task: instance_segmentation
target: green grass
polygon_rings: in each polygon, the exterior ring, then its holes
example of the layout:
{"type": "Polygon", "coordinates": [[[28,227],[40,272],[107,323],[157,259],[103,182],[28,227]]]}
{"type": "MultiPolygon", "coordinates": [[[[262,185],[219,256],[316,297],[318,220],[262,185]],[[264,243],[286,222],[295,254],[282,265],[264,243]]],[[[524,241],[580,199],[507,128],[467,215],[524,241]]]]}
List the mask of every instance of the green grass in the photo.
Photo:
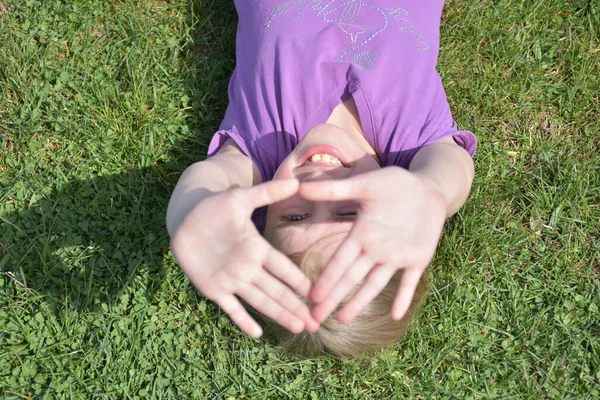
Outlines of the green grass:
{"type": "Polygon", "coordinates": [[[185,166],[204,157],[208,141],[225,112],[227,82],[234,66],[235,14],[231,0],[164,1],[102,0],[0,0],[0,393],[6,398],[293,398],[297,399],[350,398],[599,398],[600,390],[600,11],[592,0],[550,1],[448,1],[445,11],[440,69],[459,126],[478,133],[477,175],[468,205],[448,223],[437,255],[429,271],[433,288],[405,340],[369,361],[340,361],[325,357],[307,360],[277,352],[273,345],[241,335],[224,314],[194,291],[169,254],[164,215],[169,194],[185,166]]]}

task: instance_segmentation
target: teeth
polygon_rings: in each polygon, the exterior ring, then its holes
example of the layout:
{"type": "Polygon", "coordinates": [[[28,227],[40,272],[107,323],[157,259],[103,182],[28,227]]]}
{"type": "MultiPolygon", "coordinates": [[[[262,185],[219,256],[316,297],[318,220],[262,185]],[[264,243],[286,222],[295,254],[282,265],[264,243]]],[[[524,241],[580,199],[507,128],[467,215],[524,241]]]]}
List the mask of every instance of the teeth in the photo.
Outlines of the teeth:
{"type": "Polygon", "coordinates": [[[315,154],[308,160],[311,162],[320,162],[328,164],[338,165],[342,165],[342,162],[337,158],[328,154],[315,154]]]}

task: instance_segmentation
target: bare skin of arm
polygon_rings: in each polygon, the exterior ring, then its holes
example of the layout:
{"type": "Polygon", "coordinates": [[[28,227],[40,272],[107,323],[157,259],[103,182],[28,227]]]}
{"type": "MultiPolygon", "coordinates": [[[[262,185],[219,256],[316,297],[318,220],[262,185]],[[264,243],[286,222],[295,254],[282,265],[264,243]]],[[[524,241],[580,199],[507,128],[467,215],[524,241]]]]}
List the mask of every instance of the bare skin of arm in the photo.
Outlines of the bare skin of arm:
{"type": "Polygon", "coordinates": [[[401,319],[410,306],[414,292],[423,273],[434,255],[446,218],[457,212],[464,203],[469,194],[474,175],[473,161],[468,153],[454,142],[451,137],[423,147],[414,157],[408,171],[398,167],[387,167],[343,180],[301,183],[299,191],[302,196],[313,201],[334,201],[357,200],[360,206],[353,228],[344,242],[340,245],[311,291],[310,298],[317,305],[311,310],[316,322],[322,322],[335,310],[343,298],[355,287],[360,287],[352,298],[336,315],[343,324],[353,320],[383,288],[398,270],[403,270],[400,287],[391,312],[392,319],[401,319]]]}
{"type": "Polygon", "coordinates": [[[447,217],[454,215],[462,206],[465,202],[470,192],[472,182],[474,178],[474,164],[472,158],[464,149],[457,145],[451,137],[447,137],[427,146],[422,149],[414,156],[409,168],[415,175],[429,182],[443,195],[446,202],[447,210],[447,217]]]}
{"type": "Polygon", "coordinates": [[[296,193],[298,188],[297,180],[284,180],[261,183],[260,175],[254,163],[240,151],[241,150],[230,141],[214,156],[205,161],[194,164],[184,171],[173,193],[167,212],[167,228],[171,237],[171,249],[178,263],[194,285],[204,296],[213,301],[245,332],[256,338],[262,336],[262,330],[241,303],[240,298],[256,310],[292,332],[299,333],[306,329],[314,332],[319,326],[311,317],[309,309],[295,293],[307,297],[311,286],[310,280],[284,255],[269,244],[258,232],[251,219],[254,209],[282,200],[296,193]]]}
{"type": "Polygon", "coordinates": [[[262,179],[257,167],[239,148],[230,138],[216,155],[204,161],[197,162],[186,169],[179,180],[170,199],[167,211],[167,230],[172,238],[185,218],[194,207],[208,197],[232,188],[242,188],[260,184],[262,179]]]}

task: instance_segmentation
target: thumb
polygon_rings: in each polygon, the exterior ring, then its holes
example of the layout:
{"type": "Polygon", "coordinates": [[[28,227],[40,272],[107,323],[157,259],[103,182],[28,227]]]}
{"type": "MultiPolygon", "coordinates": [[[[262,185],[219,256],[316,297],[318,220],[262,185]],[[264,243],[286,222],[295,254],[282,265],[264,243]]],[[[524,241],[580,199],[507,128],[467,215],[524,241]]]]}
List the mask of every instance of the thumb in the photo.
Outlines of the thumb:
{"type": "Polygon", "coordinates": [[[330,201],[357,200],[367,198],[369,191],[367,190],[368,180],[363,175],[339,180],[327,180],[311,182],[304,182],[300,184],[298,191],[301,197],[307,200],[318,201],[330,201]]]}
{"type": "Polygon", "coordinates": [[[266,182],[249,188],[245,189],[247,195],[250,203],[254,208],[258,208],[264,206],[283,200],[295,194],[298,189],[298,180],[294,179],[281,179],[266,182]]]}

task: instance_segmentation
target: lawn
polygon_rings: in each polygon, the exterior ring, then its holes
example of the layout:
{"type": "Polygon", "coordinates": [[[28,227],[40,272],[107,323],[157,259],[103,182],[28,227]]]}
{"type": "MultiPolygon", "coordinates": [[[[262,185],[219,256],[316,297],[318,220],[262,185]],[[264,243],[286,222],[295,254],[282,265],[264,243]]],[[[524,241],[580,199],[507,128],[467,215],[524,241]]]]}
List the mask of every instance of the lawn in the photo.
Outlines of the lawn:
{"type": "Polygon", "coordinates": [[[236,16],[232,0],[0,0],[0,393],[6,398],[104,398],[343,399],[442,398],[600,398],[600,10],[593,0],[516,0],[448,1],[443,15],[440,69],[458,126],[477,133],[476,177],[469,201],[447,224],[437,255],[428,271],[432,285],[422,308],[403,341],[369,359],[342,361],[327,357],[305,359],[279,352],[272,344],[242,335],[219,309],[196,293],[170,256],[164,220],[169,195],[185,166],[204,158],[209,140],[227,107],[227,83],[234,66],[236,16]]]}

